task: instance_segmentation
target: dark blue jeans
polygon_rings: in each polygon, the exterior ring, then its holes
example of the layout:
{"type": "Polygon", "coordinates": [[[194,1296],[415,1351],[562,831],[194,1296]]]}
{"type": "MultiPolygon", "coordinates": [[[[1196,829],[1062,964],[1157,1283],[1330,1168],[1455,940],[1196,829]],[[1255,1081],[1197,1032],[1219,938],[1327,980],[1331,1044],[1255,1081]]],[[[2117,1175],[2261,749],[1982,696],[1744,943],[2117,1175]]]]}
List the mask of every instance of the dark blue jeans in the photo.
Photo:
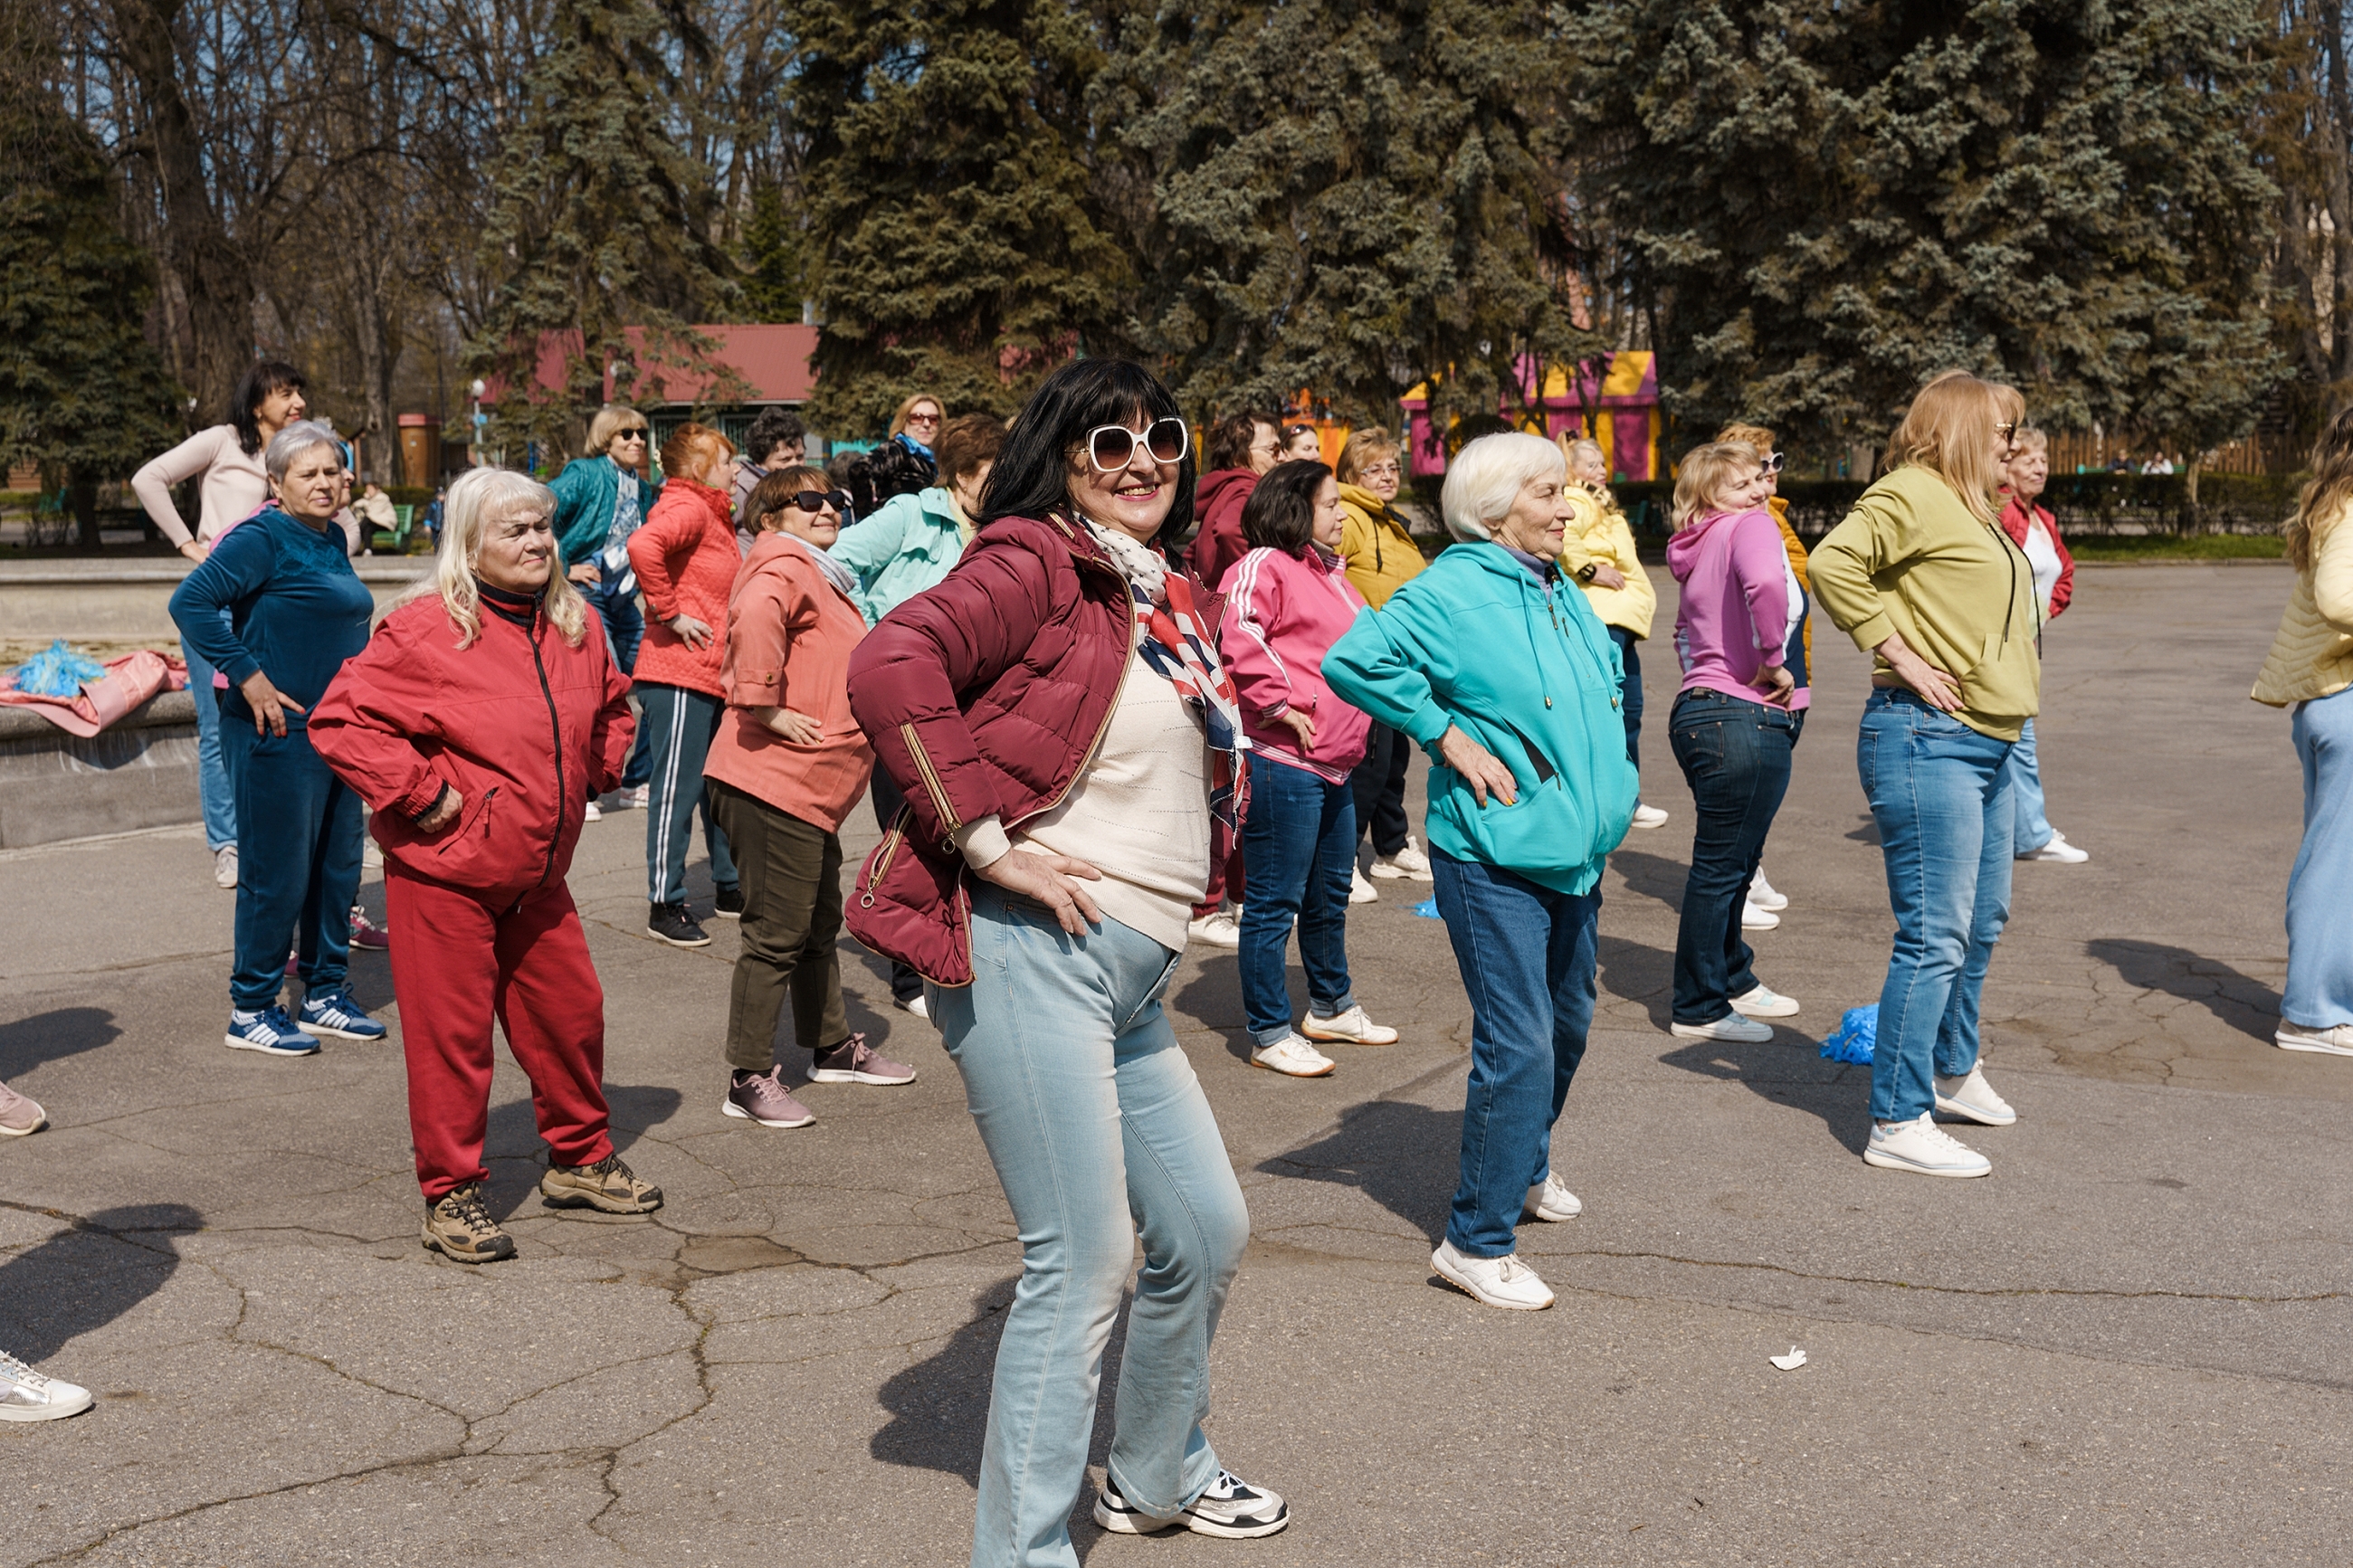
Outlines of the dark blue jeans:
{"type": "Polygon", "coordinates": [[[1258,1047],[1272,1045],[1293,1031],[1284,957],[1294,921],[1313,1014],[1327,1017],[1354,1005],[1345,952],[1345,921],[1353,877],[1356,832],[1352,791],[1347,784],[1328,784],[1311,773],[1252,753],[1249,759],[1250,795],[1241,837],[1250,876],[1240,932],[1240,967],[1247,1025],[1258,1047]]]}
{"type": "Polygon", "coordinates": [[[1702,688],[1680,693],[1671,713],[1671,744],[1695,801],[1694,839],[1679,924],[1672,983],[1672,1017],[1680,1023],[1705,1024],[1730,1014],[1730,999],[1756,987],[1752,952],[1743,938],[1740,912],[1791,774],[1791,754],[1804,715],[1702,688]]]}
{"type": "Polygon", "coordinates": [[[1644,707],[1641,664],[1637,649],[1640,639],[1624,628],[1609,626],[1609,635],[1620,652],[1623,672],[1620,690],[1622,717],[1626,734],[1628,760],[1640,771],[1639,741],[1644,707]]]}
{"type": "Polygon", "coordinates": [[[236,796],[239,829],[239,874],[234,931],[233,1006],[255,1012],[276,1005],[283,988],[290,942],[298,949],[300,975],[308,993],[323,994],[345,984],[349,952],[349,915],[362,874],[365,828],[361,800],[324,764],[300,727],[282,737],[255,734],[251,719],[224,712],[220,731],[236,796]]]}
{"type": "Polygon", "coordinates": [[[1490,1258],[1512,1254],[1527,1191],[1549,1173],[1549,1138],[1586,1047],[1596,1004],[1599,893],[1562,894],[1504,868],[1457,859],[1433,846],[1430,853],[1437,900],[1473,1011],[1471,1068],[1461,1134],[1460,1175],[1445,1237],[1465,1255],[1490,1258]]]}

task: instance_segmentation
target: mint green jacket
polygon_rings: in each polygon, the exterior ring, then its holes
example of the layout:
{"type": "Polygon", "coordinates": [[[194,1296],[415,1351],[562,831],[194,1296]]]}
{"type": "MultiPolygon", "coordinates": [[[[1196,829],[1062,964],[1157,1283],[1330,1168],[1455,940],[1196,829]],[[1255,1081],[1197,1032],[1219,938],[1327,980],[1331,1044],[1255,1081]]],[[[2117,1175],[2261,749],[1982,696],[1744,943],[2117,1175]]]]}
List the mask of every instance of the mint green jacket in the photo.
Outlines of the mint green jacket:
{"type": "Polygon", "coordinates": [[[1419,743],[1430,758],[1426,828],[1432,846],[1453,857],[1509,869],[1558,892],[1583,896],[1596,888],[1606,857],[1625,837],[1637,797],[1637,773],[1627,759],[1620,692],[1621,658],[1606,628],[1573,582],[1544,584],[1498,543],[1456,543],[1394,593],[1380,611],[1365,610],[1323,659],[1323,676],[1336,695],[1419,743]],[[1439,753],[1438,742],[1450,726],[1458,726],[1511,769],[1518,784],[1514,805],[1491,795],[1485,806],[1439,753]]]}
{"type": "Polygon", "coordinates": [[[842,531],[828,552],[833,560],[849,569],[857,584],[851,596],[871,627],[906,599],[938,584],[959,561],[965,542],[946,489],[933,488],[892,498],[871,514],[842,531]]]}

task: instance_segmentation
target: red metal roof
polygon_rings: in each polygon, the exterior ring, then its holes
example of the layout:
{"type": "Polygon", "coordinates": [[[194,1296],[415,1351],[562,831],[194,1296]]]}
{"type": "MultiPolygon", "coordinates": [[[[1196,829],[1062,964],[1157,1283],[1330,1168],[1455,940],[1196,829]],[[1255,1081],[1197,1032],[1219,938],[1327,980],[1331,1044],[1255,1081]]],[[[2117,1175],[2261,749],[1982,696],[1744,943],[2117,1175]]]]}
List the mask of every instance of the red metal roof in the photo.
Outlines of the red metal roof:
{"type": "MultiPolygon", "coordinates": [[[[715,341],[712,360],[734,371],[750,390],[740,401],[757,404],[806,402],[814,388],[812,359],[820,329],[798,323],[697,324],[693,330],[715,341]]],[[[642,365],[633,393],[634,400],[650,405],[696,402],[710,389],[713,377],[700,371],[642,365]]],[[[543,389],[554,393],[564,386],[565,363],[584,352],[579,333],[548,333],[540,340],[536,380],[543,389]]],[[[640,328],[627,328],[624,334],[634,346],[642,347],[645,335],[640,328]]],[[[503,388],[494,380],[487,390],[483,402],[495,405],[503,388]]],[[[609,374],[605,388],[608,398],[612,389],[609,374]]]]}

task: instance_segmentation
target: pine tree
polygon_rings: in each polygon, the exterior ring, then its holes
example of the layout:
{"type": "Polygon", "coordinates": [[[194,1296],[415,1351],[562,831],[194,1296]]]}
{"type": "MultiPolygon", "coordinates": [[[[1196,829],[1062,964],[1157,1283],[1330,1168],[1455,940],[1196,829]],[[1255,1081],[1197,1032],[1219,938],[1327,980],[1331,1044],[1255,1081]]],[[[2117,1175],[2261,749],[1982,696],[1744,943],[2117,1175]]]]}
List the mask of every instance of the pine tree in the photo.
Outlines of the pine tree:
{"type": "Polygon", "coordinates": [[[1082,87],[1100,61],[1087,16],[1052,0],[784,0],[781,21],[801,45],[792,111],[807,140],[801,174],[810,286],[824,318],[812,414],[818,425],[845,436],[879,433],[900,400],[920,390],[941,399],[950,410],[1011,411],[1045,371],[1072,353],[1112,348],[1133,271],[1105,226],[1091,185],[1082,87]]]}
{"type": "Polygon", "coordinates": [[[665,117],[677,99],[665,52],[701,47],[695,35],[665,30],[665,15],[646,0],[555,0],[546,48],[527,74],[527,107],[505,142],[495,175],[496,201],[481,245],[484,268],[502,280],[467,354],[469,369],[504,382],[490,436],[496,446],[537,439],[546,448],[571,450],[584,416],[602,402],[606,368],[615,367],[615,397],[654,392],[665,373],[706,366],[712,344],[690,324],[722,314],[735,298],[734,264],[710,238],[711,171],[677,147],[665,117]],[[566,343],[564,386],[551,395],[535,379],[542,343],[566,343]]]}
{"type": "Polygon", "coordinates": [[[2274,199],[2244,136],[2261,86],[2263,23],[2249,0],[1592,0],[1575,20],[1581,58],[1566,84],[1580,131],[1581,195],[1630,242],[1636,287],[1655,310],[1662,381],[1686,428],[1741,415],[1835,440],[1877,444],[1923,379],[1955,365],[2020,384],[2036,421],[2066,429],[2101,422],[2196,451],[2244,432],[2280,370],[2266,340],[2261,246],[2274,199]]]}

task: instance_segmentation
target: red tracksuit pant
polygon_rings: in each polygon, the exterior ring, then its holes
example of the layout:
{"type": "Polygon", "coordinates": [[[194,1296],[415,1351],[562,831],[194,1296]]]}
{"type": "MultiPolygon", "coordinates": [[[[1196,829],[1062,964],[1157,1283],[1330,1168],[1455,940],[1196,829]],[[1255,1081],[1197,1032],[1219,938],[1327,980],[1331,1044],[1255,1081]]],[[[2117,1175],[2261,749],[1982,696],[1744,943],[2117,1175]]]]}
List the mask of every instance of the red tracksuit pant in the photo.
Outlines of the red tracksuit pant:
{"type": "Polygon", "coordinates": [[[554,1161],[569,1166],[593,1163],[611,1153],[607,1107],[601,1083],[604,1051],[603,995],[572,896],[562,884],[519,904],[498,908],[462,891],[409,876],[388,863],[385,877],[393,974],[408,1079],[410,1113],[417,1173],[427,1204],[488,1175],[482,1156],[493,1068],[493,1019],[531,1083],[537,1125],[554,1161]]]}

